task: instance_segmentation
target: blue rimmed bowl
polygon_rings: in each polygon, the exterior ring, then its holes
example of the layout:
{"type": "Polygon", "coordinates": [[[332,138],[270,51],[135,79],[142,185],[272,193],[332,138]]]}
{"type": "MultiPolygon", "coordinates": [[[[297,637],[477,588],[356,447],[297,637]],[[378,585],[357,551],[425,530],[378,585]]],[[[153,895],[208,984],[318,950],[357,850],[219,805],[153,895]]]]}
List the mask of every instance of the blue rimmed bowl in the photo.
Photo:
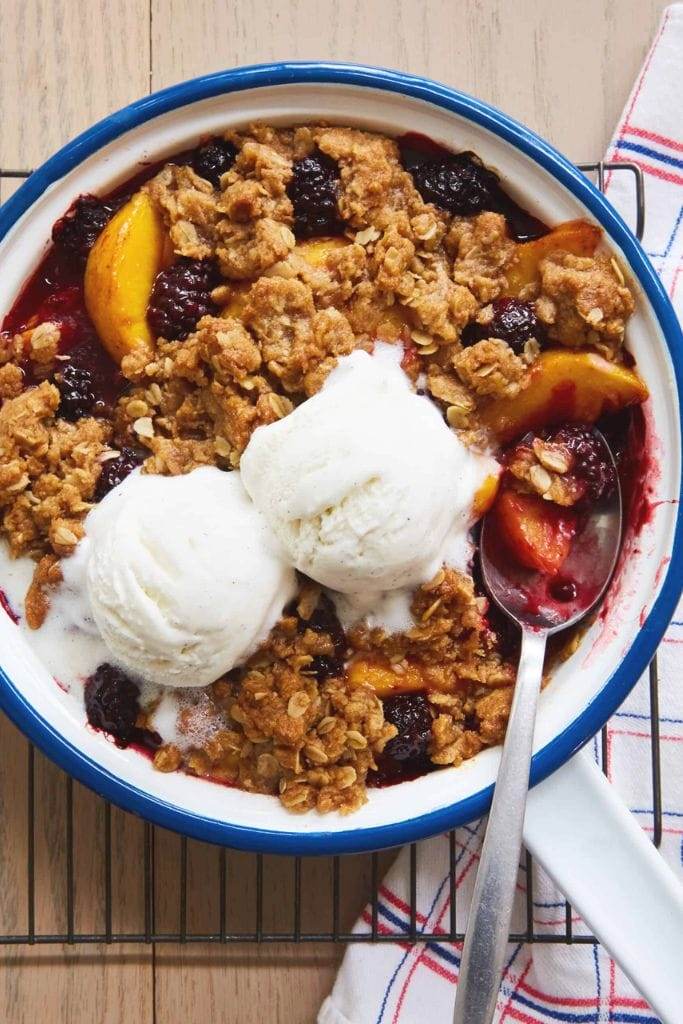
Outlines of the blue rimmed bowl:
{"type": "MultiPolygon", "coordinates": [[[[259,120],[282,125],[321,120],[377,130],[393,135],[416,130],[453,149],[471,149],[500,171],[508,188],[528,208],[550,224],[580,216],[597,221],[630,273],[638,307],[629,325],[628,342],[652,394],[647,406],[649,469],[644,485],[653,514],[637,538],[627,538],[622,563],[603,613],[542,695],[531,781],[538,782],[570,758],[598,730],[626,696],[651,659],[680,596],[683,562],[678,504],[681,486],[681,388],[683,381],[683,337],[671,305],[641,247],[613,209],[579,171],[539,137],[490,106],[431,81],[381,69],[326,63],[279,63],[220,72],[173,87],[143,99],[99,122],[45,162],[0,210],[0,311],[6,311],[47,248],[51,226],[80,192],[107,192],[136,172],[140,163],[158,160],[193,145],[199,137],[259,120]]],[[[13,721],[48,755],[72,775],[117,804],[163,826],[201,839],[241,848],[278,853],[335,853],[376,849],[431,835],[472,820],[487,810],[500,754],[488,749],[459,768],[370,793],[369,802],[353,816],[289,815],[274,798],[252,795],[184,775],[159,773],[136,752],[121,750],[85,728],[83,708],[58,688],[9,617],[0,619],[0,704],[13,721]]]]}

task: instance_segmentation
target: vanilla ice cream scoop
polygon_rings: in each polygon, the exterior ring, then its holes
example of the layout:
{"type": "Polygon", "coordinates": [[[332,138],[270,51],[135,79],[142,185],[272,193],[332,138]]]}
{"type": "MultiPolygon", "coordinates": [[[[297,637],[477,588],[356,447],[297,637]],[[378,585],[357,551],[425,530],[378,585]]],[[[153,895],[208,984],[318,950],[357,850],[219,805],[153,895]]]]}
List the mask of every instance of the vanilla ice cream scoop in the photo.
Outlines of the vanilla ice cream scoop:
{"type": "Polygon", "coordinates": [[[205,466],[178,478],[133,473],[88,514],[86,521],[85,552],[87,589],[93,619],[114,661],[142,679],[162,685],[190,687],[207,685],[247,658],[265,638],[295,591],[295,573],[282,555],[265,522],[245,492],[238,473],[228,473],[205,466]]]}
{"type": "Polygon", "coordinates": [[[298,570],[339,593],[379,592],[417,585],[431,578],[442,563],[452,556],[466,564],[474,495],[487,476],[500,471],[494,459],[472,453],[447,426],[433,401],[415,393],[399,364],[401,348],[377,344],[373,357],[360,350],[341,360],[322,390],[280,421],[256,429],[241,459],[241,473],[245,488],[286,549],[298,570]]]}

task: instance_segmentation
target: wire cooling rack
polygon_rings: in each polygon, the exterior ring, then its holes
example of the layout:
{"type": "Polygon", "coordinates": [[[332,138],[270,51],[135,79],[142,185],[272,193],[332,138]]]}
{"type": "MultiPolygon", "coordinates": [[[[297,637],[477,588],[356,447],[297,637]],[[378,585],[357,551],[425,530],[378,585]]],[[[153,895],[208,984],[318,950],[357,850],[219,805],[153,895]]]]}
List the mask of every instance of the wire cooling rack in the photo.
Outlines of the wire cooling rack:
{"type": "MultiPolygon", "coordinates": [[[[163,943],[305,943],[462,941],[456,896],[456,833],[448,834],[450,917],[435,933],[418,928],[416,901],[420,846],[410,845],[407,885],[409,895],[406,928],[388,934],[378,926],[380,881],[392,855],[386,853],[315,859],[251,856],[209,846],[178,837],[126,815],[84,790],[48,763],[12,730],[9,735],[13,752],[26,759],[26,775],[0,773],[0,812],[8,824],[4,838],[13,844],[9,879],[3,879],[3,859],[0,847],[0,889],[14,895],[6,914],[0,901],[0,945],[163,943]],[[369,932],[352,934],[351,925],[367,902],[369,932]],[[206,911],[197,922],[197,904],[206,911]],[[95,912],[82,913],[84,904],[95,912]]],[[[592,935],[574,932],[572,907],[566,902],[564,931],[547,935],[535,926],[532,860],[526,853],[526,923],[509,940],[542,943],[596,943],[592,935]]],[[[654,844],[660,845],[662,823],[657,659],[649,667],[651,731],[651,773],[654,844]]],[[[633,231],[642,238],[645,212],[642,173],[634,163],[600,163],[581,165],[602,191],[606,171],[633,176],[633,231]]],[[[26,178],[30,171],[0,169],[0,179],[26,178]]],[[[607,730],[602,731],[603,764],[607,764],[607,730]]],[[[6,748],[0,752],[0,764],[13,753],[6,748]]]]}

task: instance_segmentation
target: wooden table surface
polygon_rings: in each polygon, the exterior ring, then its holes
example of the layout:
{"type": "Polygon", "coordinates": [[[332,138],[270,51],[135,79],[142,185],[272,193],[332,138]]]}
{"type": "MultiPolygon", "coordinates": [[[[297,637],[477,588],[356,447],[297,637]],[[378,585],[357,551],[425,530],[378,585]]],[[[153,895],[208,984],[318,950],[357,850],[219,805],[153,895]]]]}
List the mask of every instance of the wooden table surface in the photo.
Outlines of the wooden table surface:
{"type": "MultiPolygon", "coordinates": [[[[0,167],[30,168],[95,120],[151,90],[218,68],[286,58],[323,58],[366,62],[428,75],[490,101],[526,123],[578,162],[597,159],[603,152],[656,28],[664,0],[311,0],[4,0],[0,0],[0,167]]],[[[22,1022],[210,1024],[309,1024],[331,984],[340,952],[329,946],[267,947],[99,945],[0,947],[0,1021],[22,1022]]],[[[4,719],[0,723],[0,933],[24,933],[27,927],[26,804],[26,743],[4,719]]],[[[66,837],[64,829],[65,779],[52,765],[36,755],[35,910],[38,931],[65,931],[66,837]]],[[[74,786],[74,926],[81,931],[102,929],[104,813],[101,802],[79,786],[74,786]]],[[[112,817],[114,930],[141,930],[143,824],[115,810],[112,817]]],[[[216,851],[193,842],[189,846],[188,926],[199,931],[215,918],[216,851]]],[[[156,832],[156,891],[159,917],[176,931],[179,839],[156,832]]],[[[304,865],[304,912],[313,923],[317,907],[329,915],[329,864],[304,865]]],[[[292,895],[289,866],[275,861],[267,866],[267,885],[278,926],[285,928],[292,895]]],[[[367,859],[353,858],[345,867],[344,915],[352,921],[368,885],[367,859]]],[[[237,856],[231,861],[232,913],[249,913],[251,859],[237,856]]]]}

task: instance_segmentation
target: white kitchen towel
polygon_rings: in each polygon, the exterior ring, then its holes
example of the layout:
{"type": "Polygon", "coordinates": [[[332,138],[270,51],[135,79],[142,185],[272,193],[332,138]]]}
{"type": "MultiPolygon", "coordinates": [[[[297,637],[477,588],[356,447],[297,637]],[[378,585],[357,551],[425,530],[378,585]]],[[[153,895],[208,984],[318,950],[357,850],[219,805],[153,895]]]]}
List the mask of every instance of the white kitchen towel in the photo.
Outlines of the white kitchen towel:
{"type": "MultiPolygon", "coordinates": [[[[683,4],[666,9],[654,42],[628,102],[606,158],[636,162],[644,171],[647,209],[644,245],[678,312],[683,318],[683,4]]],[[[658,1019],[603,949],[592,945],[528,944],[510,945],[495,1021],[518,1021],[528,1024],[620,1022],[627,1024],[659,1024],[658,1019]]],[[[441,1023],[451,1019],[461,946],[435,941],[424,944],[350,944],[331,994],[319,1012],[318,1024],[423,1024],[427,1020],[441,1023]]],[[[659,653],[662,777],[664,781],[662,853],[683,881],[683,691],[679,660],[683,649],[683,603],[669,628],[659,653]]],[[[646,832],[653,833],[649,687],[644,677],[607,726],[607,773],[646,832]]],[[[417,929],[431,933],[450,929],[449,844],[444,836],[419,844],[417,867],[417,929]]],[[[525,930],[527,897],[531,902],[535,932],[565,934],[566,910],[562,896],[541,869],[534,867],[531,894],[524,869],[520,871],[514,928],[525,930]]],[[[379,890],[377,927],[381,934],[405,932],[409,922],[409,850],[402,850],[379,890]]],[[[456,830],[458,928],[463,924],[462,908],[468,904],[475,875],[483,827],[482,822],[456,830]]],[[[633,183],[625,172],[606,176],[608,197],[632,224],[633,183]]],[[[354,927],[357,932],[370,933],[372,920],[368,908],[354,927]]],[[[579,918],[572,916],[574,934],[587,931],[579,918]]]]}

